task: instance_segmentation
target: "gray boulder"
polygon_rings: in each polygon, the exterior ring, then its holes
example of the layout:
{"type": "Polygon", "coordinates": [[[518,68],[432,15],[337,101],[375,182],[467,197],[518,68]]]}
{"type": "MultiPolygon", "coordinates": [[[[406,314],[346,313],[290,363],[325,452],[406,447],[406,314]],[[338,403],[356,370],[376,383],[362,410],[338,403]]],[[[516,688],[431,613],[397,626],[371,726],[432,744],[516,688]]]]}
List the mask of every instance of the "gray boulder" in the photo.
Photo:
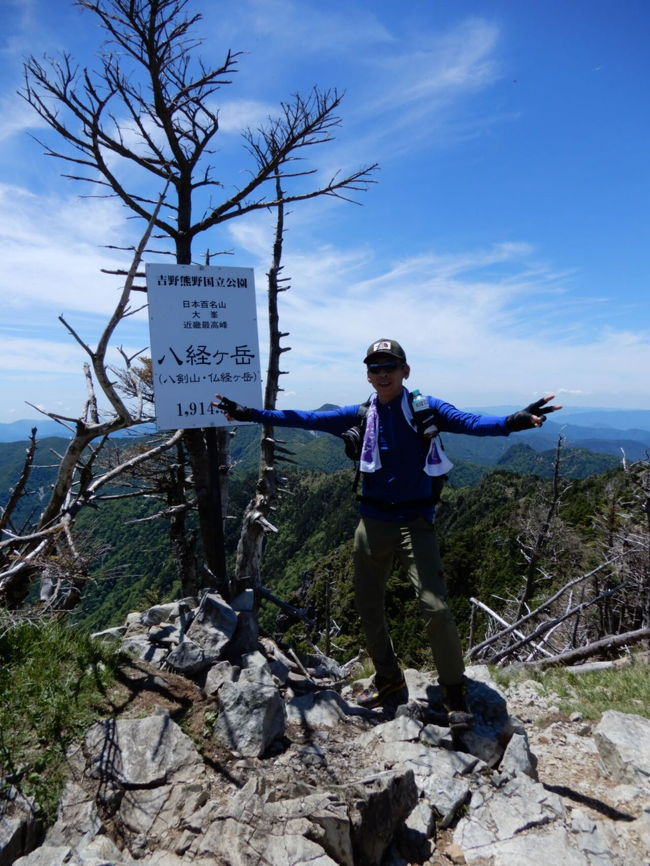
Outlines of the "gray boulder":
{"type": "Polygon", "coordinates": [[[604,713],[594,733],[594,737],[605,772],[613,779],[622,783],[629,783],[647,788],[650,781],[650,720],[641,716],[623,713],[613,710],[609,710],[604,713]]]}
{"type": "MultiPolygon", "coordinates": [[[[394,769],[411,770],[418,793],[437,814],[443,826],[447,826],[453,819],[459,807],[468,799],[470,792],[470,775],[479,762],[477,758],[470,755],[432,747],[422,742],[416,742],[400,739],[385,741],[381,725],[371,733],[375,736],[371,740],[366,733],[359,738],[360,744],[366,747],[374,760],[394,769]]],[[[412,720],[407,720],[414,725],[418,724],[412,720]]]]}
{"type": "Polygon", "coordinates": [[[201,817],[200,827],[195,823],[198,832],[187,851],[193,863],[195,857],[210,858],[210,862],[235,866],[293,866],[312,864],[319,866],[353,866],[349,822],[345,803],[338,798],[317,793],[296,799],[268,803],[268,794],[254,778],[246,786],[232,797],[226,808],[208,807],[201,817]],[[337,860],[330,856],[327,848],[336,854],[337,860]]]}
{"type": "Polygon", "coordinates": [[[454,833],[454,841],[462,850],[467,863],[497,862],[500,866],[520,866],[525,863],[533,863],[537,866],[609,866],[613,863],[608,851],[608,847],[597,823],[574,811],[572,820],[561,798],[522,774],[500,786],[486,779],[473,794],[467,816],[461,819],[454,833]]]}
{"type": "Polygon", "coordinates": [[[204,670],[212,664],[212,661],[206,654],[203,648],[190,639],[186,639],[182,641],[165,656],[165,664],[177,672],[190,677],[204,670]]]}
{"type": "Polygon", "coordinates": [[[0,787],[0,866],[10,866],[21,853],[31,851],[43,840],[43,827],[36,817],[36,810],[33,802],[11,785],[0,787]]]}
{"type": "Polygon", "coordinates": [[[194,643],[203,649],[207,660],[212,663],[221,658],[224,650],[234,635],[237,625],[237,615],[219,594],[215,592],[206,592],[203,596],[192,622],[187,631],[187,637],[194,643]]]}
{"type": "Polygon", "coordinates": [[[200,810],[207,800],[208,780],[204,763],[190,740],[164,711],[147,718],[112,720],[92,725],[81,746],[71,750],[68,757],[73,776],[67,784],[60,805],[56,822],[47,834],[44,856],[51,859],[27,861],[26,866],[36,866],[42,862],[52,866],[60,862],[91,866],[110,863],[120,866],[132,863],[131,854],[140,862],[150,851],[174,849],[179,832],[194,813],[200,810]],[[106,823],[119,827],[126,850],[118,856],[107,848],[106,823]]]}
{"type": "Polygon", "coordinates": [[[140,614],[139,620],[141,624],[148,627],[164,623],[173,623],[183,630],[188,626],[192,616],[192,609],[197,605],[197,600],[193,598],[187,598],[165,604],[155,605],[140,614]]]}
{"type": "Polygon", "coordinates": [[[92,840],[88,845],[80,847],[71,847],[67,845],[45,845],[30,854],[15,861],[14,866],[135,866],[136,862],[140,866],[143,862],[134,860],[127,851],[122,851],[110,840],[105,835],[92,840]]]}
{"type": "Polygon", "coordinates": [[[307,728],[315,728],[319,726],[333,727],[346,720],[349,710],[347,703],[334,690],[324,690],[289,699],[286,704],[287,722],[298,723],[307,728]]]}
{"type": "Polygon", "coordinates": [[[244,756],[259,757],[265,753],[273,742],[284,735],[286,718],[285,705],[276,687],[255,682],[248,682],[241,679],[236,682],[224,683],[218,692],[219,714],[214,726],[214,736],[227,748],[244,756]]]}
{"type": "Polygon", "coordinates": [[[209,697],[215,697],[224,683],[236,681],[239,677],[240,669],[224,659],[211,666],[207,673],[203,689],[204,694],[209,697]]]}
{"type": "Polygon", "coordinates": [[[131,719],[107,720],[94,724],[89,730],[85,738],[83,750],[87,764],[86,772],[89,777],[99,779],[104,783],[116,781],[121,787],[134,788],[144,788],[162,784],[173,778],[191,780],[203,763],[191,741],[172,720],[167,712],[161,712],[143,719],[131,719]]]}
{"type": "Polygon", "coordinates": [[[355,855],[354,866],[379,866],[383,857],[398,829],[416,806],[418,798],[417,790],[412,771],[401,769],[373,776],[349,787],[346,792],[349,808],[353,849],[355,855]]]}
{"type": "Polygon", "coordinates": [[[530,748],[528,737],[525,733],[513,733],[503,755],[499,768],[501,773],[510,776],[520,775],[523,774],[529,777],[534,781],[538,781],[537,770],[537,758],[533,754],[530,748]]]}

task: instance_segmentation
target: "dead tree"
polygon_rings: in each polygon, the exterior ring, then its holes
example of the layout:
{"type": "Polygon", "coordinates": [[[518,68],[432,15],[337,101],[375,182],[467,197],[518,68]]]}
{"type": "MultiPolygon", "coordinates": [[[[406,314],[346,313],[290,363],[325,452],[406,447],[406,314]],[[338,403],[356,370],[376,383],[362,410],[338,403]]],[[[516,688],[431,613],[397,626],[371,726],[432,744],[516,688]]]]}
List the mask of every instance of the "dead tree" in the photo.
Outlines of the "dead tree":
{"type": "Polygon", "coordinates": [[[534,530],[529,533],[532,537],[528,540],[520,540],[521,551],[527,563],[524,575],[524,585],[516,607],[515,619],[519,619],[524,613],[528,604],[535,594],[539,581],[539,569],[552,532],[552,525],[559,508],[563,491],[561,480],[561,452],[564,441],[564,436],[560,435],[557,443],[551,489],[541,518],[536,521],[534,530]]]}
{"type": "MultiPolygon", "coordinates": [[[[84,412],[76,419],[49,412],[43,413],[58,422],[72,434],[65,451],[60,457],[56,478],[48,501],[34,527],[28,531],[15,532],[10,529],[11,514],[18,500],[15,495],[11,497],[2,518],[3,537],[0,541],[0,605],[14,610],[25,600],[34,579],[54,560],[66,562],[68,579],[52,582],[53,591],[44,598],[50,609],[65,610],[76,605],[87,576],[87,556],[78,549],[73,532],[74,521],[82,508],[96,503],[100,490],[134,465],[151,459],[177,442],[181,433],[173,434],[167,441],[148,449],[105,471],[96,472],[97,460],[111,433],[152,420],[146,413],[141,384],[131,368],[133,359],[123,354],[125,366],[117,380],[131,382],[133,401],[124,400],[107,364],[106,353],[119,323],[136,311],[131,305],[131,295],[143,252],[148,242],[161,198],[136,249],[118,302],[95,348],[91,347],[67,321],[60,320],[90,358],[84,365],[87,394],[84,412]],[[95,383],[99,385],[112,410],[102,419],[97,407],[95,383]]],[[[24,489],[33,459],[31,448],[16,490],[24,489]]]]}
{"type": "MultiPolygon", "coordinates": [[[[486,637],[469,649],[469,658],[497,664],[516,662],[543,666],[573,662],[648,640],[650,633],[647,610],[650,585],[650,468],[646,460],[624,468],[609,484],[602,514],[594,516],[594,529],[601,534],[600,562],[567,579],[548,569],[541,556],[536,560],[539,577],[552,589],[540,598],[534,607],[523,612],[512,605],[500,614],[478,599],[470,599],[474,610],[483,612],[489,617],[486,637]],[[520,615],[508,615],[515,609],[520,615]]],[[[593,541],[584,550],[585,562],[598,556],[598,545],[593,541]]]]}
{"type": "Polygon", "coordinates": [[[20,476],[16,484],[10,493],[6,506],[0,509],[0,536],[7,528],[16,533],[17,528],[12,524],[12,517],[21,498],[25,494],[28,481],[32,468],[37,445],[36,439],[37,427],[31,428],[29,442],[20,476]]]}
{"type": "Polygon", "coordinates": [[[610,580],[620,580],[622,575],[626,577],[628,590],[600,609],[600,619],[608,625],[610,631],[650,627],[650,462],[646,459],[629,464],[625,460],[615,508],[610,508],[601,521],[606,533],[606,549],[617,556],[622,565],[610,576],[610,580]]]}
{"type": "MultiPolygon", "coordinates": [[[[299,161],[317,146],[331,141],[340,120],[337,114],[343,96],[336,91],[313,89],[307,96],[297,95],[280,107],[279,115],[258,130],[243,130],[244,148],[253,165],[244,165],[235,178],[248,177],[242,184],[216,177],[212,161],[220,117],[211,100],[222,87],[231,83],[239,55],[228,50],[221,64],[208,69],[195,55],[200,41],[192,34],[201,15],[187,14],[188,0],[77,0],[77,5],[95,15],[108,38],[97,72],[77,67],[69,54],[41,61],[31,57],[25,65],[25,83],[21,93],[58,137],[60,146],[45,145],[46,153],[71,166],[67,177],[103,190],[122,201],[133,214],[154,222],[157,233],[173,243],[176,263],[191,264],[194,239],[215,226],[249,213],[322,196],[346,199],[351,193],[367,189],[376,165],[365,166],[349,174],[336,173],[324,183],[317,182],[314,168],[303,167],[299,161]],[[169,181],[172,190],[161,213],[154,215],[154,201],[145,184],[132,181],[134,165],[158,190],[169,181]],[[220,195],[225,188],[235,191],[216,204],[205,195],[220,195]],[[274,182],[279,178],[284,185],[279,195],[274,182]],[[205,209],[196,219],[200,196],[205,209]]],[[[214,539],[221,529],[218,502],[214,494],[215,472],[210,456],[215,431],[187,430],[183,439],[192,465],[201,534],[209,572],[217,575],[220,565],[214,539]]]]}
{"type": "MultiPolygon", "coordinates": [[[[277,458],[287,460],[288,451],[275,441],[273,427],[264,424],[262,433],[260,465],[255,495],[245,508],[237,551],[235,573],[231,588],[233,595],[244,589],[250,588],[255,591],[258,606],[262,584],[260,568],[265,534],[278,531],[269,519],[272,509],[272,503],[280,488],[275,468],[277,458]]],[[[280,358],[289,348],[280,346],[280,340],[289,335],[279,331],[278,297],[280,292],[287,290],[286,279],[281,278],[284,231],[284,209],[280,179],[276,175],[276,191],[278,200],[276,226],[272,261],[268,274],[268,311],[270,342],[270,351],[264,398],[264,408],[274,409],[280,388],[279,378],[285,371],[280,370],[280,358]]]]}

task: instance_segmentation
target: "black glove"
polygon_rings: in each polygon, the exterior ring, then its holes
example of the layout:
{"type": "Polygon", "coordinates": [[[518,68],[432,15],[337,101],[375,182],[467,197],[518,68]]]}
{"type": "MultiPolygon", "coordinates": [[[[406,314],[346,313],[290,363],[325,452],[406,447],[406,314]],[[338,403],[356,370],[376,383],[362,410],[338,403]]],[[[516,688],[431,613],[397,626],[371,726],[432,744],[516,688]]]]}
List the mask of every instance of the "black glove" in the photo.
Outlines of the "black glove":
{"type": "Polygon", "coordinates": [[[252,411],[249,407],[244,407],[229,399],[221,396],[220,402],[217,404],[217,408],[221,410],[229,417],[238,421],[252,421],[252,411]]]}
{"type": "Polygon", "coordinates": [[[547,400],[547,398],[542,398],[532,403],[524,409],[516,412],[506,418],[506,425],[509,431],[516,432],[529,429],[533,429],[536,425],[532,422],[532,416],[540,417],[542,425],[546,420],[546,415],[551,412],[555,411],[558,407],[552,406],[543,407],[547,400]]]}

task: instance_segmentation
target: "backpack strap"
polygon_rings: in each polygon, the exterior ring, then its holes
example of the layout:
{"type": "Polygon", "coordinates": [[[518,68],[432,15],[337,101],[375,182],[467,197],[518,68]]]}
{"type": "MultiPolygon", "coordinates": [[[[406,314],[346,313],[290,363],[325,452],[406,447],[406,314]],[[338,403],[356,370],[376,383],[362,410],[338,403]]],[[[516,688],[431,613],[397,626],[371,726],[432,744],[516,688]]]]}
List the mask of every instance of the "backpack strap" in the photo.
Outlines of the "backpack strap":
{"type": "Polygon", "coordinates": [[[355,427],[351,429],[358,431],[358,454],[355,463],[355,475],[353,481],[352,487],[353,493],[357,491],[360,479],[360,462],[361,450],[365,433],[368,409],[370,404],[370,397],[365,402],[359,405],[357,412],[357,418],[355,427]]]}
{"type": "MultiPolygon", "coordinates": [[[[355,474],[351,490],[356,493],[360,479],[360,454],[365,433],[366,421],[371,397],[358,407],[355,424],[341,435],[345,443],[346,453],[355,463],[355,474]]],[[[429,407],[419,410],[413,410],[413,394],[408,391],[408,400],[416,430],[423,444],[429,444],[432,438],[437,437],[440,447],[444,447],[436,423],[436,411],[429,407]]],[[[437,504],[440,500],[442,490],[447,476],[432,477],[432,498],[425,503],[437,504]]],[[[407,505],[421,505],[424,501],[415,503],[406,503],[407,505]]],[[[363,501],[363,497],[357,495],[358,501],[363,501]]],[[[402,508],[405,503],[401,503],[402,508]]]]}
{"type": "MultiPolygon", "coordinates": [[[[444,446],[437,423],[437,411],[428,406],[421,409],[414,409],[413,405],[414,399],[413,393],[409,391],[408,400],[416,430],[421,440],[428,449],[432,440],[436,437],[439,449],[444,450],[444,446]]],[[[448,477],[447,475],[431,476],[431,503],[436,506],[440,501],[443,489],[448,477]]]]}

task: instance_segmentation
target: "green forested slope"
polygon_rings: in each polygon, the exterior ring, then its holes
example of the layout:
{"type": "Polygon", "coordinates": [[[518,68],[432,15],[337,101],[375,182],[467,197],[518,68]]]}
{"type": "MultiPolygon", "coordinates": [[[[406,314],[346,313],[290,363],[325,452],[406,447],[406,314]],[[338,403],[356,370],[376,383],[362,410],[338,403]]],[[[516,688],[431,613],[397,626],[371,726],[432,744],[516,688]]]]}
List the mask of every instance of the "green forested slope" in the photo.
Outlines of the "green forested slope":
{"type": "MultiPolygon", "coordinates": [[[[50,437],[38,440],[30,475],[26,495],[22,498],[14,515],[14,525],[19,528],[27,521],[37,516],[46,504],[50,488],[56,476],[56,471],[60,458],[67,445],[67,440],[59,437],[50,437]]],[[[23,442],[0,443],[0,508],[4,508],[8,502],[11,490],[18,482],[24,465],[29,443],[23,442]]]]}
{"type": "MultiPolygon", "coordinates": [[[[283,429],[282,436],[302,465],[281,464],[280,471],[288,475],[291,494],[280,498],[270,519],[280,531],[267,537],[262,569],[265,585],[280,596],[312,610],[322,626],[325,597],[324,577],[329,574],[333,614],[342,631],[337,643],[353,647],[360,640],[350,594],[350,541],[358,517],[352,485],[354,473],[338,439],[283,429]]],[[[512,445],[496,470],[472,464],[456,464],[437,519],[453,605],[463,632],[467,632],[470,594],[491,602],[492,596],[507,597],[517,593],[524,564],[520,549],[521,528],[540,519],[540,497],[550,484],[540,477],[553,475],[554,451],[538,453],[522,442],[512,445]],[[507,468],[529,475],[518,475],[503,470],[507,468]]],[[[128,612],[177,596],[180,588],[164,521],[137,522],[160,508],[156,501],[127,499],[101,503],[98,509],[82,511],[77,523],[82,549],[89,551],[91,578],[75,618],[94,630],[121,623],[128,612]]],[[[594,536],[593,515],[604,508],[606,476],[594,475],[572,484],[563,501],[565,547],[559,568],[560,575],[588,557],[594,536]]],[[[231,474],[229,514],[226,537],[229,573],[232,573],[241,515],[254,490],[259,446],[259,429],[244,426],[233,436],[231,452],[235,465],[231,474]]],[[[411,590],[397,575],[390,612],[396,623],[396,640],[404,652],[415,654],[421,650],[420,632],[411,590]]],[[[41,501],[54,476],[49,449],[62,450],[63,440],[39,443],[39,468],[29,487],[41,490],[25,507],[41,501]]],[[[0,445],[0,465],[4,471],[5,501],[9,484],[15,481],[26,447],[21,444],[0,445]]],[[[603,468],[602,455],[566,453],[562,466],[577,477],[603,468]]],[[[270,630],[276,629],[276,607],[265,603],[263,625],[270,630]]]]}
{"type": "MultiPolygon", "coordinates": [[[[437,522],[452,606],[464,639],[469,634],[470,596],[475,596],[500,611],[504,600],[520,595],[526,564],[521,547],[533,543],[548,510],[551,481],[498,471],[487,476],[476,487],[446,491],[437,522]]],[[[268,542],[264,563],[265,584],[317,619],[322,649],[327,593],[332,619],[341,629],[333,644],[349,655],[362,645],[351,594],[351,538],[356,519],[355,509],[346,499],[343,476],[308,480],[301,478],[296,489],[301,495],[281,504],[278,514],[281,532],[268,542]],[[305,533],[301,544],[297,526],[305,533]]],[[[549,578],[543,579],[539,592],[546,591],[591,568],[602,559],[604,536],[598,521],[608,513],[612,488],[621,482],[620,471],[573,482],[565,489],[559,515],[554,518],[541,561],[549,578]]],[[[388,606],[396,648],[406,664],[425,664],[429,662],[413,592],[404,575],[396,570],[391,579],[388,606]]],[[[286,616],[278,620],[268,605],[264,621],[269,630],[287,628],[286,616]]],[[[295,623],[286,634],[295,640],[305,633],[304,625],[295,623]]]]}
{"type": "MultiPolygon", "coordinates": [[[[496,466],[518,474],[531,474],[543,477],[552,477],[555,471],[556,455],[556,450],[537,451],[527,444],[523,443],[518,443],[511,446],[501,458],[497,461],[496,466]]],[[[561,475],[566,478],[584,478],[590,475],[602,473],[621,465],[620,456],[601,454],[581,448],[569,448],[563,447],[560,453],[561,475]]]]}
{"type": "Polygon", "coordinates": [[[151,500],[139,499],[126,499],[102,503],[98,509],[84,510],[76,523],[81,543],[79,547],[91,553],[91,579],[74,614],[76,620],[92,630],[98,630],[123,623],[127,613],[179,596],[180,590],[176,563],[171,554],[166,522],[162,520],[138,522],[157,511],[160,506],[151,500]]]}

